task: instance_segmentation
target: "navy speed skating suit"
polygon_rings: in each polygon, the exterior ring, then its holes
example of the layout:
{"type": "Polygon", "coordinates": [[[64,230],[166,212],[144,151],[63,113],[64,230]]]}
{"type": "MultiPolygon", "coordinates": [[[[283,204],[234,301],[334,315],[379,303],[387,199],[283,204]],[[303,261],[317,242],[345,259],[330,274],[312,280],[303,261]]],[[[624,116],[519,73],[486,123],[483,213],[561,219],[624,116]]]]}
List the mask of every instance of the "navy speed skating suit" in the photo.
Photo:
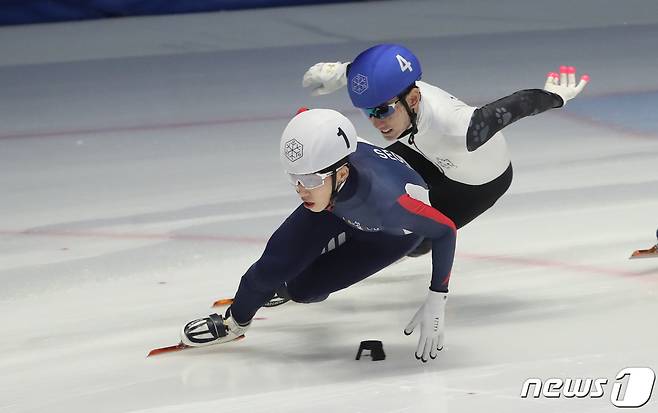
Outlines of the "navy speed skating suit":
{"type": "Polygon", "coordinates": [[[432,263],[430,289],[446,293],[455,252],[456,230],[454,223],[439,211],[431,207],[426,182],[398,155],[360,140],[356,151],[349,156],[349,175],[345,184],[338,193],[332,211],[313,212],[300,205],[271,236],[263,254],[243,276],[230,311],[237,323],[245,323],[252,319],[258,309],[285,283],[289,296],[296,302],[315,302],[323,300],[331,293],[345,288],[373,274],[405,256],[425,238],[432,240],[432,263]]]}

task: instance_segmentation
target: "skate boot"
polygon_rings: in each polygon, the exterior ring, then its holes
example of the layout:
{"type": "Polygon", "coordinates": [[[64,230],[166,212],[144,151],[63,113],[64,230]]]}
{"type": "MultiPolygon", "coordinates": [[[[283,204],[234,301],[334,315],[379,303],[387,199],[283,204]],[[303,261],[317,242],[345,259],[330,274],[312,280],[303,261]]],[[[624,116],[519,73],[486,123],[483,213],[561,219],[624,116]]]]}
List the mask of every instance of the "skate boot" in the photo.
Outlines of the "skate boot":
{"type": "Polygon", "coordinates": [[[181,332],[181,342],[188,346],[195,347],[199,347],[228,342],[244,337],[244,334],[251,324],[240,324],[235,321],[231,315],[229,306],[224,316],[217,314],[212,314],[207,317],[188,322],[183,328],[181,332]]]}

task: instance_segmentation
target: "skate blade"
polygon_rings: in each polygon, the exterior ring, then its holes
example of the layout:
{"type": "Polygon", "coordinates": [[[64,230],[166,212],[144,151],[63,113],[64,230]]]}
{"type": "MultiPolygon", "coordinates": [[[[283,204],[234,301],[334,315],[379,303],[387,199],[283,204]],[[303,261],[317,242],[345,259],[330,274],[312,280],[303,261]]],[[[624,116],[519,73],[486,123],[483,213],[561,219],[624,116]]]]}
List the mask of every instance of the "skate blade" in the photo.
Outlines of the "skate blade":
{"type": "MultiPolygon", "coordinates": [[[[153,356],[180,351],[193,348],[198,348],[211,347],[207,346],[197,347],[189,346],[181,342],[176,345],[158,348],[152,350],[148,353],[147,358],[153,356]]],[[[229,342],[233,342],[241,340],[245,338],[245,335],[242,335],[229,342]]],[[[225,342],[221,344],[226,344],[225,342]]]]}
{"type": "Polygon", "coordinates": [[[629,259],[646,258],[651,258],[658,257],[658,246],[655,246],[649,249],[637,250],[633,252],[629,259]]]}
{"type": "Polygon", "coordinates": [[[233,301],[235,301],[231,298],[227,298],[225,299],[220,299],[214,302],[212,305],[213,308],[218,307],[220,307],[233,304],[233,301]]]}
{"type": "Polygon", "coordinates": [[[159,348],[158,348],[152,350],[148,353],[147,358],[152,356],[184,350],[191,347],[186,345],[181,342],[182,343],[180,343],[176,345],[159,348]]]}

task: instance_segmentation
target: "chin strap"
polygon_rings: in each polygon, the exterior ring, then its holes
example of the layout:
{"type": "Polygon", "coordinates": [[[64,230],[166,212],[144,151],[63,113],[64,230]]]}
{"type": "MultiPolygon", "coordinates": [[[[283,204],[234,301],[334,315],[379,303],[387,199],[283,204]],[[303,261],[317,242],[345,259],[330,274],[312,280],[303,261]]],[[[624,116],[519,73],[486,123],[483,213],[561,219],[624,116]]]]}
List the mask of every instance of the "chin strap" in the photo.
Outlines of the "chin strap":
{"type": "Polygon", "coordinates": [[[408,141],[410,145],[414,145],[414,135],[418,132],[417,125],[417,113],[412,110],[409,106],[405,99],[400,99],[400,103],[402,104],[406,111],[410,119],[411,123],[410,127],[406,130],[397,138],[398,140],[408,135],[409,135],[408,141]]]}
{"type": "Polygon", "coordinates": [[[339,191],[341,190],[345,183],[345,181],[341,182],[342,183],[337,183],[336,178],[337,172],[340,167],[336,169],[335,168],[331,176],[332,182],[332,192],[331,194],[329,203],[325,209],[325,210],[330,211],[334,210],[333,209],[335,204],[335,200],[337,196],[339,191]]]}

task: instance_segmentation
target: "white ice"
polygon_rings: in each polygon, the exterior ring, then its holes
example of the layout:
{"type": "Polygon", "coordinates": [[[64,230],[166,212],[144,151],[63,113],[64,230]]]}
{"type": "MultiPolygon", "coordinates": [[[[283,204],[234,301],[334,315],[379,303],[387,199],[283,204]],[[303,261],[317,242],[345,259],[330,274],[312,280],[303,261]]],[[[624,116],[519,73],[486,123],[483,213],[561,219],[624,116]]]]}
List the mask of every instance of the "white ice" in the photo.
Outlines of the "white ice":
{"type": "MultiPolygon", "coordinates": [[[[658,85],[658,3],[646,0],[452,1],[390,1],[0,28],[0,412],[334,412],[613,412],[609,388],[602,399],[521,399],[521,387],[526,378],[609,378],[610,385],[623,367],[658,367],[658,260],[627,260],[631,251],[653,245],[658,211],[658,135],[652,127],[632,129],[635,117],[655,122],[658,85]],[[473,104],[486,103],[520,89],[541,87],[546,73],[570,63],[593,78],[584,93],[566,107],[523,120],[505,130],[516,168],[513,186],[495,207],[460,231],[448,309],[448,343],[438,359],[424,365],[413,358],[417,336],[405,337],[402,330],[424,298],[430,271],[430,258],[407,259],[317,305],[290,304],[260,311],[245,341],[146,359],[148,349],[177,343],[179,329],[188,319],[209,314],[211,301],[233,295],[242,274],[259,256],[269,235],[298,202],[280,169],[277,152],[280,132],[299,105],[338,108],[352,118],[363,137],[384,143],[350,105],[346,92],[314,99],[300,85],[302,72],[316,61],[348,60],[365,48],[380,41],[403,42],[417,52],[424,65],[424,78],[473,104]],[[383,340],[386,361],[353,360],[360,340],[383,340]],[[625,124],[594,118],[598,102],[608,100],[625,124]],[[646,91],[653,105],[637,103],[646,91]]],[[[657,411],[658,388],[641,411],[657,411]]]]}

